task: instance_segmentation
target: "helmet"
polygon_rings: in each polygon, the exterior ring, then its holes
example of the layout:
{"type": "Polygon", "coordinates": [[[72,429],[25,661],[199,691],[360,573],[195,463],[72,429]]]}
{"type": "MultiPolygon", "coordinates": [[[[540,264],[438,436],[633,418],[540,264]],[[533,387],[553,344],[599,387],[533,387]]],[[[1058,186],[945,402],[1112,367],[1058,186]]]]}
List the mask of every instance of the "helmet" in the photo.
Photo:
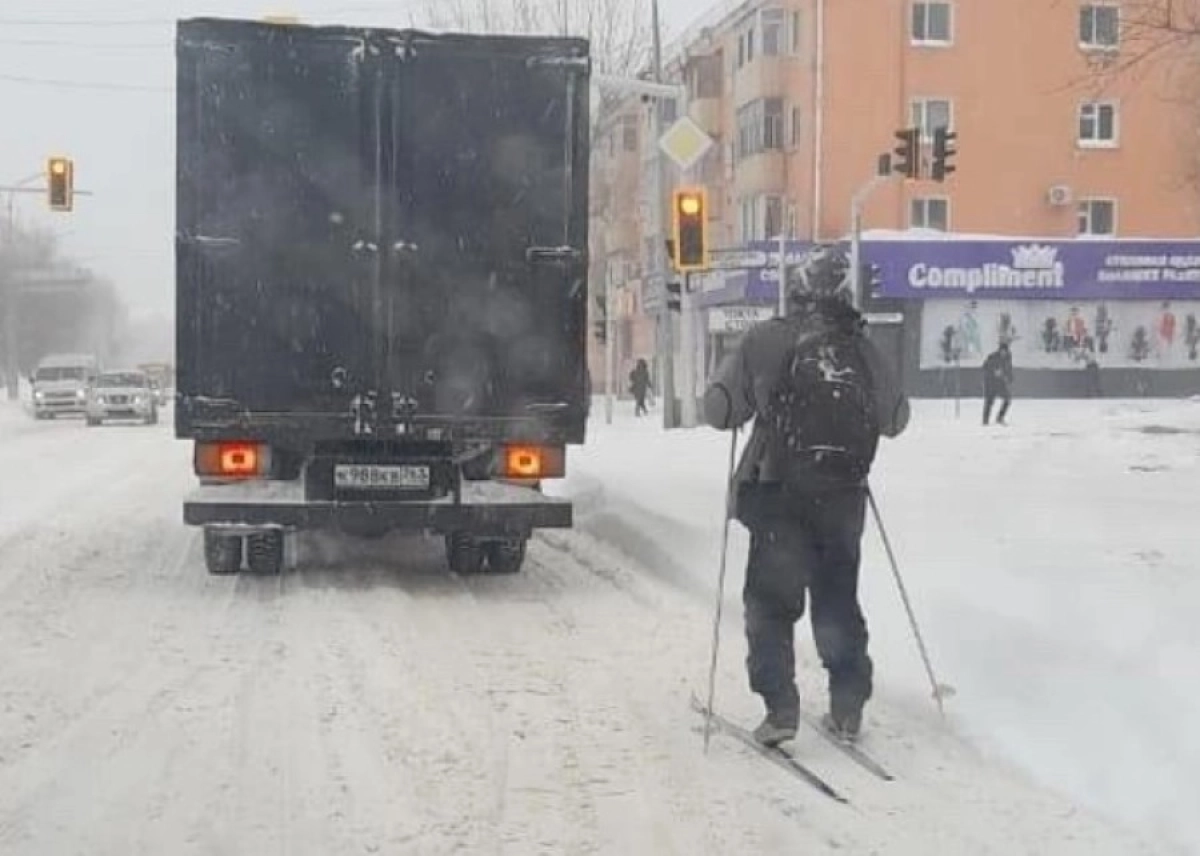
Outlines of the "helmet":
{"type": "Polygon", "coordinates": [[[789,268],[787,275],[787,295],[789,303],[795,305],[828,299],[835,299],[850,303],[852,299],[850,279],[851,267],[850,259],[844,249],[838,244],[827,243],[814,245],[805,251],[801,258],[789,268]]]}

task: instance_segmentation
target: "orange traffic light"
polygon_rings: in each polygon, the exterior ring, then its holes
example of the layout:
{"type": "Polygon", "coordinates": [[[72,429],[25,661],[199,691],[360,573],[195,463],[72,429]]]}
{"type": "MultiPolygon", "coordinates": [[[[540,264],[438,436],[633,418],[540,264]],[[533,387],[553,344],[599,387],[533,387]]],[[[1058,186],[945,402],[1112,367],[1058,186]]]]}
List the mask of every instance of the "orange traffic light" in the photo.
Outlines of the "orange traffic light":
{"type": "Polygon", "coordinates": [[[47,175],[48,203],[51,210],[55,211],[68,212],[73,209],[74,187],[74,168],[72,159],[58,156],[47,159],[47,175]]]}
{"type": "Polygon", "coordinates": [[[676,270],[682,272],[705,270],[709,268],[709,251],[707,235],[707,202],[706,191],[702,188],[676,189],[673,199],[673,263],[676,270]]]}

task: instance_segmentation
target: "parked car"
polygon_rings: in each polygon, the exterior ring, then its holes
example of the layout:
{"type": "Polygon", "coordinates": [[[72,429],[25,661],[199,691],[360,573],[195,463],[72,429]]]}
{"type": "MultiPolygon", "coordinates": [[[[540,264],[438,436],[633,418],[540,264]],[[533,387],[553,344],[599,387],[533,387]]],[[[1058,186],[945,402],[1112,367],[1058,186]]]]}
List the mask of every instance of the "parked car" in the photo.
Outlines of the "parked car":
{"type": "Polygon", "coordinates": [[[36,419],[52,419],[61,415],[79,416],[84,414],[88,387],[98,374],[97,360],[89,355],[62,354],[45,357],[39,364],[30,379],[33,392],[33,413],[36,419]]]}
{"type": "Polygon", "coordinates": [[[109,420],[136,420],[148,424],[156,424],[158,420],[158,401],[148,376],[139,370],[102,373],[91,386],[87,400],[86,417],[88,426],[98,426],[109,420]]]}

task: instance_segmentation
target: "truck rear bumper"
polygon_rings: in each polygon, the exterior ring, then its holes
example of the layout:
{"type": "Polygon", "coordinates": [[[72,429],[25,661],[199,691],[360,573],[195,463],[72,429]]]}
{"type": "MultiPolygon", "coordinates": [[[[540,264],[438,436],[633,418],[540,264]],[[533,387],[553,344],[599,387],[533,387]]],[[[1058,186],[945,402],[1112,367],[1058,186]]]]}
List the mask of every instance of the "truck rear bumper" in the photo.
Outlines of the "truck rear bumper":
{"type": "Polygon", "coordinates": [[[408,531],[469,532],[476,534],[526,533],[539,528],[570,528],[574,512],[569,501],[546,497],[531,488],[492,482],[464,482],[461,503],[455,503],[453,497],[430,501],[314,501],[305,499],[303,482],[295,481],[202,486],[184,501],[184,519],[188,525],[308,529],[352,529],[366,526],[408,531]]]}

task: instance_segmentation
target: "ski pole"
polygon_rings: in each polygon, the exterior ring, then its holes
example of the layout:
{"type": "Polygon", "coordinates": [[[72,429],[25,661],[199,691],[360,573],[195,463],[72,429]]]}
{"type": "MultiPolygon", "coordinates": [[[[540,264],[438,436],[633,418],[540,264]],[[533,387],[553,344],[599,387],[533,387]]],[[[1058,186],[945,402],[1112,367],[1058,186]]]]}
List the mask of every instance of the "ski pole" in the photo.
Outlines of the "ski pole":
{"type": "Polygon", "coordinates": [[[723,595],[727,570],[727,559],[730,528],[730,514],[733,498],[738,429],[734,428],[732,433],[725,500],[725,515],[721,546],[716,606],[713,628],[710,666],[708,678],[707,699],[705,710],[704,753],[708,752],[711,737],[715,690],[715,677],[718,659],[723,608],[723,595]]]}
{"type": "Polygon", "coordinates": [[[898,589],[926,671],[933,690],[933,697],[943,718],[945,713],[942,699],[952,697],[955,692],[952,686],[940,683],[937,679],[926,647],[903,579],[873,491],[868,487],[868,499],[885,548],[898,589]]]}

